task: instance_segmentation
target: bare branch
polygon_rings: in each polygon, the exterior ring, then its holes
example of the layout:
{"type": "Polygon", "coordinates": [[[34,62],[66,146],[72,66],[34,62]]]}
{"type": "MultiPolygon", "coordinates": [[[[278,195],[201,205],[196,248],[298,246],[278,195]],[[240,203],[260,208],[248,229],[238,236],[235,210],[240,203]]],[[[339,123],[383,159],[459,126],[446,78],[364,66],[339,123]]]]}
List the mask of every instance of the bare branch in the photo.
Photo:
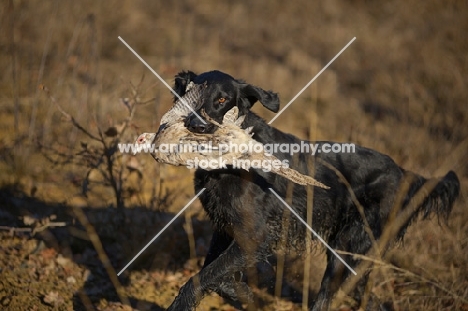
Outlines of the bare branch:
{"type": "Polygon", "coordinates": [[[89,137],[94,140],[99,141],[99,139],[87,130],[80,124],[76,120],[76,119],[64,110],[61,106],[50,93],[50,90],[45,86],[40,84],[40,88],[46,93],[48,97],[51,101],[57,108],[62,115],[64,115],[67,120],[71,121],[73,125],[83,133],[89,137]]]}

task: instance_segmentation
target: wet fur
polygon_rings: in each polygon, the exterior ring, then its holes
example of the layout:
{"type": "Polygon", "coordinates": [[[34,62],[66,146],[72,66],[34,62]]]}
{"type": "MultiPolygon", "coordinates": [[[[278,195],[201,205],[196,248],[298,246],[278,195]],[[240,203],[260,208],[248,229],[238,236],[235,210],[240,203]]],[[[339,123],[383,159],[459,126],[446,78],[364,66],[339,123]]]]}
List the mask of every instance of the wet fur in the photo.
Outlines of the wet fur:
{"type": "MultiPolygon", "coordinates": [[[[206,293],[214,291],[229,299],[248,298],[252,295],[247,286],[234,277],[236,272],[245,270],[268,258],[273,253],[282,235],[284,206],[268,189],[272,188],[282,197],[286,199],[288,180],[277,175],[259,170],[244,171],[229,169],[212,171],[196,170],[194,182],[196,192],[206,188],[200,199],[205,210],[214,226],[214,234],[203,269],[183,287],[168,310],[193,310],[206,293]]],[[[313,177],[332,188],[327,189],[313,188],[313,227],[328,243],[332,248],[353,253],[364,254],[371,248],[371,239],[364,229],[364,222],[351,196],[351,190],[364,209],[366,219],[374,236],[378,239],[386,226],[402,182],[406,180],[412,180],[403,202],[402,210],[409,204],[410,200],[427,181],[424,177],[403,170],[388,156],[364,147],[356,146],[355,153],[320,153],[313,157],[309,154],[301,154],[295,159],[288,154],[280,153],[275,154],[280,160],[288,159],[293,168],[304,174],[312,174],[309,168],[314,167],[313,177]],[[338,170],[347,181],[351,189],[347,187],[329,165],[338,170]],[[406,179],[409,174],[413,178],[406,179]]],[[[242,128],[253,126],[254,139],[262,143],[301,143],[300,139],[271,127],[262,119],[249,110],[258,100],[266,109],[277,112],[279,108],[278,94],[251,85],[218,71],[212,71],[198,75],[189,71],[180,73],[176,76],[174,89],[182,96],[188,81],[208,84],[202,107],[210,117],[220,122],[226,112],[235,105],[239,107],[240,115],[246,115],[242,128]],[[218,102],[219,97],[227,98],[222,105],[218,102]]],[[[460,188],[456,174],[450,171],[441,179],[412,216],[399,230],[398,236],[402,237],[407,226],[421,213],[425,216],[434,215],[448,217],[460,188]]],[[[330,300],[344,280],[350,273],[334,255],[327,251],[327,267],[321,283],[321,288],[311,310],[325,310],[329,308],[330,300]]],[[[289,246],[300,247],[306,234],[305,227],[291,215],[286,239],[289,246]]],[[[299,185],[289,185],[293,187],[291,206],[305,219],[307,219],[307,188],[299,185]]],[[[186,126],[193,130],[197,129],[197,117],[189,116],[186,121],[186,126]]],[[[359,301],[366,281],[365,275],[356,290],[354,297],[359,301]]],[[[342,256],[352,267],[359,263],[348,256],[342,256]]],[[[210,133],[215,129],[211,126],[203,132],[210,133]]]]}

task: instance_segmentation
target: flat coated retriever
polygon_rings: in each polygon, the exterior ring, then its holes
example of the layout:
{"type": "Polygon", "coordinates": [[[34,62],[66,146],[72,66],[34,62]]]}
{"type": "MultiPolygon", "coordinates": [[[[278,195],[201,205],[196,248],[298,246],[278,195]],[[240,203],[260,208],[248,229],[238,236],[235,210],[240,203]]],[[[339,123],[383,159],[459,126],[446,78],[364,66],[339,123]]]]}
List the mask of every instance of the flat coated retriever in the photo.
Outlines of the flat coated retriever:
{"type": "MultiPolygon", "coordinates": [[[[402,237],[407,226],[421,213],[425,217],[434,214],[447,218],[459,193],[459,181],[455,173],[450,171],[441,179],[427,179],[402,169],[389,157],[371,149],[355,146],[355,153],[317,153],[313,156],[304,152],[292,157],[289,153],[273,152],[279,160],[289,160],[290,166],[304,174],[311,174],[319,181],[331,187],[329,190],[313,187],[312,227],[334,249],[359,254],[367,254],[390,225],[398,226],[390,240],[402,237]],[[425,194],[419,203],[412,203],[414,198],[421,193],[425,194]]],[[[229,299],[239,299],[252,296],[248,285],[239,278],[239,273],[247,271],[260,262],[264,262],[277,250],[280,240],[286,236],[286,247],[299,248],[305,244],[307,229],[292,214],[286,214],[289,226],[285,227],[285,207],[269,189],[270,187],[283,198],[288,197],[288,181],[283,177],[258,169],[247,171],[228,167],[227,169],[207,170],[198,169],[195,174],[195,192],[207,188],[199,198],[214,227],[214,235],[202,270],[185,284],[168,310],[193,310],[206,293],[214,291],[229,299]]],[[[176,74],[174,90],[182,97],[190,80],[197,84],[208,82],[201,109],[220,124],[225,113],[234,106],[238,106],[241,115],[246,115],[242,128],[253,127],[254,139],[264,144],[300,144],[302,140],[271,127],[249,109],[258,101],[269,110],[277,112],[279,108],[279,100],[277,94],[246,83],[219,71],[211,71],[198,75],[189,71],[176,74]]],[[[329,308],[331,299],[350,272],[331,252],[327,250],[327,265],[319,291],[311,310],[325,310],[329,308]]],[[[294,183],[290,197],[290,205],[303,219],[307,219],[308,196],[306,187],[294,183]]],[[[211,133],[216,128],[211,123],[203,124],[195,115],[188,115],[186,125],[191,131],[199,133],[211,133]]],[[[352,294],[359,303],[367,279],[365,275],[351,276],[361,278],[352,294]]],[[[342,255],[343,259],[353,268],[360,262],[351,256],[342,255]]],[[[331,142],[317,142],[322,144],[331,142]]]]}

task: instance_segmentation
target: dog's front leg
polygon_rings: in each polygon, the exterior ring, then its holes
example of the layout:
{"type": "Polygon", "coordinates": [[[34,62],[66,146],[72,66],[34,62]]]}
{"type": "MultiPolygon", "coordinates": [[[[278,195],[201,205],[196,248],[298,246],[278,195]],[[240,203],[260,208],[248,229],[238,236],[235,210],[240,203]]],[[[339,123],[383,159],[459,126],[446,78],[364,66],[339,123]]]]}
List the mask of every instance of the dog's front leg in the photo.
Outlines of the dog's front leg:
{"type": "Polygon", "coordinates": [[[183,286],[181,288],[177,297],[167,310],[171,311],[194,310],[204,296],[215,289],[224,282],[229,279],[231,275],[238,271],[243,271],[248,267],[252,266],[256,263],[250,255],[248,259],[237,243],[233,242],[221,255],[208,265],[203,268],[198,274],[194,276],[183,286]]]}

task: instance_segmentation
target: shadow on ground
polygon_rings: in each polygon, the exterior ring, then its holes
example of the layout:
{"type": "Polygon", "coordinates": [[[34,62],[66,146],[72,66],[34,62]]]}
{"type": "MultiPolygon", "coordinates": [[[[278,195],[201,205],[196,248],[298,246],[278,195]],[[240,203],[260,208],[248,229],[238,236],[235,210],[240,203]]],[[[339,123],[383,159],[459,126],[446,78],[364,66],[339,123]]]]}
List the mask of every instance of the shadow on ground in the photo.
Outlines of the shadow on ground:
{"type": "MultiPolygon", "coordinates": [[[[125,302],[127,296],[133,307],[143,310],[164,310],[153,302],[145,301],[142,297],[161,294],[157,286],[172,278],[174,287],[179,286],[192,274],[200,268],[211,234],[210,225],[206,221],[190,218],[180,217],[154,242],[141,255],[118,279],[116,273],[122,269],[175,215],[171,213],[159,212],[137,207],[119,210],[112,208],[87,208],[79,209],[60,204],[48,204],[27,195],[13,186],[0,187],[0,220],[2,245],[1,260],[6,268],[0,270],[4,280],[0,292],[2,305],[11,310],[44,305],[55,306],[59,309],[71,307],[66,301],[73,301],[73,310],[93,310],[95,306],[103,310],[111,306],[110,302],[125,302]],[[41,286],[23,286],[36,283],[41,286]],[[21,282],[11,281],[21,278],[21,282]]],[[[172,301],[173,296],[164,300],[172,301]]]]}
{"type": "MultiPolygon", "coordinates": [[[[29,307],[39,306],[39,310],[54,308],[58,310],[133,310],[162,310],[170,304],[178,290],[192,275],[200,270],[207,251],[212,232],[210,223],[197,217],[180,217],[166,230],[117,278],[117,273],[173,218],[174,214],[137,207],[123,209],[107,208],[80,208],[59,204],[46,203],[26,194],[15,185],[0,187],[0,220],[1,232],[0,261],[6,268],[0,271],[0,304],[10,310],[22,310],[29,307]]],[[[264,264],[258,266],[259,284],[255,301],[262,306],[269,304],[275,289],[275,273],[271,266],[264,264]]],[[[302,298],[301,291],[284,279],[282,283],[281,296],[288,297],[289,303],[300,302],[302,298]]],[[[215,294],[205,299],[203,303],[218,309],[221,305],[240,307],[237,303],[224,301],[215,294]]],[[[271,264],[276,267],[276,259],[271,257],[271,264]]],[[[299,274],[296,270],[288,274],[299,274]]]]}

